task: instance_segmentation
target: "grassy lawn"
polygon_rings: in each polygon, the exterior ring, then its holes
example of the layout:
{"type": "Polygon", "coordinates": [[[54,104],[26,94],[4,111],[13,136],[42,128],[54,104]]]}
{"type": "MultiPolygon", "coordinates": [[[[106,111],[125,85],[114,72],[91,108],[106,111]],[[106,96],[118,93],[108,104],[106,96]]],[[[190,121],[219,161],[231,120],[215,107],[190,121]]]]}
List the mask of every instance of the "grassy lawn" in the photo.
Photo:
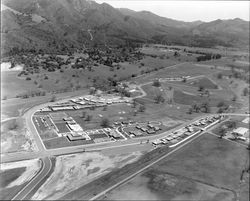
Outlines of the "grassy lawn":
{"type": "Polygon", "coordinates": [[[194,81],[189,81],[188,83],[193,86],[197,87],[202,86],[207,89],[216,89],[219,87],[215,84],[209,79],[205,77],[202,78],[194,81]]]}
{"type": "MultiPolygon", "coordinates": [[[[180,82],[182,81],[177,82],[173,82],[174,83],[182,85],[197,87],[197,88],[201,86],[205,88],[206,89],[218,89],[218,86],[208,78],[207,77],[203,77],[201,78],[200,78],[188,80],[185,82],[180,82]]],[[[171,82],[169,83],[170,85],[171,83],[171,82]]]]}
{"type": "Polygon", "coordinates": [[[10,188],[6,188],[11,182],[16,180],[21,174],[25,172],[26,168],[27,167],[22,167],[18,168],[15,168],[0,172],[0,199],[3,200],[8,200],[12,199],[14,195],[22,189],[26,184],[27,183],[21,184],[23,185],[14,186],[10,188]]]}
{"type": "Polygon", "coordinates": [[[175,90],[174,93],[174,102],[180,104],[188,105],[192,105],[194,103],[199,103],[208,102],[210,106],[215,107],[217,106],[219,102],[223,101],[223,102],[228,104],[229,105],[240,105],[228,99],[228,96],[233,96],[223,91],[219,91],[211,95],[210,96],[210,97],[205,96],[201,96],[197,94],[191,94],[188,92],[179,90],[175,90]]]}
{"type": "Polygon", "coordinates": [[[204,184],[179,176],[164,173],[164,172],[153,171],[149,171],[144,174],[140,174],[127,183],[115,189],[107,194],[104,200],[119,200],[120,196],[127,200],[190,200],[207,200],[222,201],[232,200],[234,196],[231,192],[220,189],[215,188],[211,186],[204,184]]]}
{"type": "Polygon", "coordinates": [[[15,168],[11,169],[1,172],[0,173],[0,179],[1,177],[0,182],[1,180],[0,184],[0,188],[4,188],[13,181],[17,179],[21,174],[25,172],[26,168],[27,167],[22,167],[18,168],[15,168]]]}
{"type": "Polygon", "coordinates": [[[1,97],[7,96],[5,97],[10,98],[12,98],[21,93],[34,90],[37,90],[38,88],[33,82],[32,80],[26,81],[25,78],[21,78],[17,77],[18,73],[20,73],[20,71],[2,71],[1,74],[1,97]]]}
{"type": "Polygon", "coordinates": [[[246,148],[232,143],[225,140],[221,140],[213,135],[206,134],[196,140],[189,146],[185,146],[184,148],[170,156],[170,157],[154,166],[153,169],[157,171],[169,173],[187,177],[201,182],[233,190],[237,189],[239,184],[240,178],[241,173],[244,168],[246,160],[248,157],[248,152],[246,148]]]}
{"type": "Polygon", "coordinates": [[[137,78],[136,81],[136,82],[140,83],[144,83],[150,81],[151,81],[156,78],[165,78],[174,77],[191,76],[191,77],[203,75],[208,76],[208,75],[220,72],[221,70],[216,69],[212,69],[208,67],[200,66],[198,66],[192,63],[185,63],[172,67],[173,66],[167,67],[165,68],[155,72],[153,72],[142,77],[137,78]]]}
{"type": "Polygon", "coordinates": [[[242,179],[244,179],[242,184],[241,185],[239,200],[240,201],[249,201],[249,172],[244,174],[244,178],[242,179]]]}
{"type": "Polygon", "coordinates": [[[14,186],[10,188],[4,188],[2,189],[1,187],[0,192],[0,199],[3,200],[10,200],[23,188],[26,184],[25,182],[24,184],[16,186],[14,186]]]}
{"type": "Polygon", "coordinates": [[[155,77],[163,78],[166,77],[175,77],[186,76],[190,76],[207,75],[213,73],[218,72],[217,70],[208,68],[207,67],[203,67],[197,66],[191,63],[186,63],[175,67],[167,68],[163,70],[156,73],[155,77]]]}
{"type": "Polygon", "coordinates": [[[63,147],[72,146],[82,145],[94,143],[94,141],[92,140],[84,140],[70,141],[66,138],[68,137],[58,137],[56,138],[45,140],[43,142],[46,148],[49,149],[59,148],[63,147]]]}

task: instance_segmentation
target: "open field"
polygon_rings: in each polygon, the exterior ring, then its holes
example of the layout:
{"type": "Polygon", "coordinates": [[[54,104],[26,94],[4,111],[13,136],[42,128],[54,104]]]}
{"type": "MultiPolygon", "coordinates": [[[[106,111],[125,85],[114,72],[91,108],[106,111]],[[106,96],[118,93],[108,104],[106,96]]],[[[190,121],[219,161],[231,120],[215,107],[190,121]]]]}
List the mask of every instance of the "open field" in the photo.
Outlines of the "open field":
{"type": "Polygon", "coordinates": [[[33,160],[18,162],[11,163],[1,164],[0,183],[0,196],[1,200],[8,200],[12,199],[15,194],[19,192],[27,183],[38,171],[40,167],[39,161],[37,159],[33,160]]]}
{"type": "Polygon", "coordinates": [[[111,171],[115,168],[119,168],[138,159],[141,155],[141,152],[136,152],[124,154],[114,153],[113,151],[113,155],[104,155],[98,152],[88,153],[76,154],[64,156],[60,156],[56,158],[55,170],[49,178],[41,187],[37,192],[31,199],[57,199],[69,192],[81,186],[86,184],[103,175],[111,171]]]}
{"type": "Polygon", "coordinates": [[[148,196],[150,199],[157,200],[161,199],[168,200],[194,200],[198,199],[207,200],[235,200],[235,193],[239,185],[241,172],[245,167],[245,163],[248,156],[248,152],[245,148],[227,141],[222,141],[216,137],[208,134],[206,134],[194,141],[188,146],[185,147],[158,163],[142,174],[137,176],[128,183],[123,185],[112,191],[105,196],[107,200],[112,199],[117,200],[121,199],[121,194],[127,199],[133,200],[135,199],[139,200],[148,196]],[[134,189],[140,189],[135,191],[134,189]]]}
{"type": "Polygon", "coordinates": [[[29,91],[38,90],[38,88],[31,80],[27,81],[25,79],[17,77],[18,73],[20,73],[20,71],[6,71],[2,72],[1,73],[1,97],[12,98],[19,94],[29,91]]]}
{"type": "Polygon", "coordinates": [[[156,72],[154,72],[148,75],[146,75],[137,79],[136,81],[139,83],[147,82],[148,80],[152,80],[156,78],[165,78],[174,77],[191,76],[191,77],[203,75],[207,75],[220,72],[220,70],[216,69],[211,69],[210,67],[196,66],[195,64],[191,63],[182,63],[182,64],[172,67],[162,69],[156,72]]]}
{"type": "MultiPolygon", "coordinates": [[[[202,104],[200,103],[208,102],[210,106],[215,107],[221,102],[223,101],[225,103],[229,105],[235,105],[235,102],[231,101],[227,99],[228,96],[233,96],[230,94],[226,94],[225,92],[224,96],[225,98],[219,97],[219,95],[217,97],[217,94],[214,94],[208,97],[202,96],[197,95],[199,94],[192,95],[194,94],[189,94],[189,93],[185,91],[175,90],[174,93],[174,102],[177,103],[187,105],[192,105],[193,103],[197,103],[202,104]]],[[[217,93],[220,94],[220,96],[224,95],[218,91],[217,93]]]]}
{"type": "Polygon", "coordinates": [[[102,198],[104,200],[158,200],[208,200],[225,201],[234,199],[232,193],[225,190],[215,188],[211,186],[198,182],[181,177],[159,172],[155,173],[151,172],[144,176],[140,175],[136,177],[126,184],[107,194],[106,197],[102,198]]]}
{"type": "Polygon", "coordinates": [[[168,47],[169,49],[174,48],[178,48],[182,50],[186,49],[188,52],[188,50],[195,51],[199,51],[207,53],[212,53],[224,55],[231,56],[241,57],[245,57],[245,60],[249,54],[250,53],[246,50],[241,49],[237,48],[217,48],[197,47],[193,47],[177,45],[159,45],[159,44],[156,46],[163,47],[168,47]]]}
{"type": "Polygon", "coordinates": [[[177,61],[196,61],[196,57],[201,55],[197,54],[189,54],[185,52],[179,52],[179,54],[178,56],[174,56],[175,51],[174,50],[158,48],[150,47],[144,47],[141,49],[141,53],[142,52],[149,55],[154,55],[159,57],[163,59],[169,59],[177,61]]]}
{"type": "MultiPolygon", "coordinates": [[[[1,101],[1,120],[4,120],[8,118],[13,117],[21,116],[29,109],[35,106],[46,103],[50,102],[51,98],[52,98],[52,94],[47,94],[46,96],[29,98],[27,99],[20,99],[16,98],[12,99],[4,100],[1,101]]],[[[63,99],[77,96],[85,94],[89,93],[88,92],[88,90],[84,89],[86,90],[82,90],[67,92],[54,95],[56,96],[56,100],[60,100],[63,99]]]]}
{"type": "Polygon", "coordinates": [[[208,134],[203,136],[194,142],[193,146],[188,146],[184,148],[180,151],[174,154],[167,160],[160,163],[156,166],[156,169],[161,170],[175,174],[198,180],[202,182],[230,189],[232,190],[237,188],[240,177],[241,172],[244,168],[245,162],[248,156],[248,151],[243,147],[232,143],[227,141],[221,140],[216,137],[208,134]]]}
{"type": "Polygon", "coordinates": [[[243,179],[240,190],[239,201],[249,201],[249,170],[247,173],[246,171],[243,177],[243,179]]]}
{"type": "Polygon", "coordinates": [[[224,58],[222,58],[218,60],[213,60],[201,62],[202,63],[208,65],[213,65],[219,67],[228,67],[229,69],[233,67],[234,68],[240,69],[244,70],[249,71],[249,61],[245,60],[241,61],[237,59],[228,57],[224,58]]]}
{"type": "MultiPolygon", "coordinates": [[[[49,72],[40,68],[40,72],[32,74],[18,76],[22,69],[17,69],[16,71],[10,70],[2,71],[2,97],[9,98],[13,98],[21,94],[27,93],[33,91],[44,91],[48,93],[57,92],[61,93],[67,91],[71,91],[75,89],[83,89],[92,84],[93,79],[103,80],[107,80],[107,78],[112,77],[116,79],[129,79],[136,76],[140,75],[146,72],[165,67],[173,65],[180,62],[176,59],[165,59],[153,58],[149,56],[145,56],[141,61],[131,62],[122,62],[118,63],[118,66],[110,67],[103,64],[92,65],[91,68],[73,69],[71,64],[63,65],[58,69],[53,72],[49,72]],[[27,77],[30,80],[26,80],[27,77]]],[[[77,57],[84,56],[78,54],[77,57]]],[[[8,63],[4,63],[0,65],[5,65],[8,63]]]]}

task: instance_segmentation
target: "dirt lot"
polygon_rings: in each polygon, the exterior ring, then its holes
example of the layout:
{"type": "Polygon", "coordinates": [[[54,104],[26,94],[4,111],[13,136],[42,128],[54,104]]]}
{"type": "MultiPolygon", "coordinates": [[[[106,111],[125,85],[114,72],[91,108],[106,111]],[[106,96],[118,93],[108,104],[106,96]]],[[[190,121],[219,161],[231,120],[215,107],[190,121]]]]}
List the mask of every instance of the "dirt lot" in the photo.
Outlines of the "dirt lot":
{"type": "Polygon", "coordinates": [[[88,183],[93,180],[109,172],[115,168],[121,167],[128,163],[132,162],[139,158],[142,152],[136,152],[116,155],[104,154],[106,155],[96,152],[92,153],[75,154],[64,156],[60,156],[56,158],[56,165],[54,171],[50,177],[37,192],[32,199],[38,200],[43,199],[57,199],[72,190],[76,189],[76,188],[88,183]]]}
{"type": "Polygon", "coordinates": [[[33,151],[37,148],[33,138],[31,136],[28,130],[26,129],[24,120],[22,118],[18,118],[16,119],[11,119],[2,123],[1,124],[1,153],[8,153],[22,151],[33,151]]]}

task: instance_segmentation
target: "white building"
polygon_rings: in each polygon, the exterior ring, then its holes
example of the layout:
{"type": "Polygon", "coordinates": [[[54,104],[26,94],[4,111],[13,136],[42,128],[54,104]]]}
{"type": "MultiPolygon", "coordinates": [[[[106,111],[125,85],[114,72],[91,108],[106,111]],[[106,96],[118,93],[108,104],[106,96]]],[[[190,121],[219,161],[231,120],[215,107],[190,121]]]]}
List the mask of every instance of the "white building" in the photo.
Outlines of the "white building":
{"type": "Polygon", "coordinates": [[[242,122],[246,124],[249,124],[249,117],[245,118],[242,122]]]}
{"type": "Polygon", "coordinates": [[[237,129],[233,130],[233,133],[237,134],[239,136],[245,136],[247,133],[249,129],[242,127],[238,127],[237,129]]]}
{"type": "Polygon", "coordinates": [[[78,132],[83,131],[83,130],[79,124],[68,124],[68,127],[73,131],[78,132]]]}

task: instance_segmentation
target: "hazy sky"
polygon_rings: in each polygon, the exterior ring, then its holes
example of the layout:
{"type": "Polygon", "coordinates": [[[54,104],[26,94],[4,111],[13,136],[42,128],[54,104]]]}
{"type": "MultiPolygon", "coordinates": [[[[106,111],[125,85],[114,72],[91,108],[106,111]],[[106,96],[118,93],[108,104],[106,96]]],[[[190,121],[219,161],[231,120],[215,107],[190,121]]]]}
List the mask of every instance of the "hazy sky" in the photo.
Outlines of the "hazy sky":
{"type": "Polygon", "coordinates": [[[116,8],[127,8],[132,10],[139,11],[145,10],[150,11],[158,15],[178,20],[189,21],[201,20],[206,22],[218,19],[227,19],[240,18],[249,21],[249,9],[250,3],[247,1],[184,1],[176,0],[178,1],[150,0],[96,0],[97,3],[101,3],[105,2],[116,8]]]}

